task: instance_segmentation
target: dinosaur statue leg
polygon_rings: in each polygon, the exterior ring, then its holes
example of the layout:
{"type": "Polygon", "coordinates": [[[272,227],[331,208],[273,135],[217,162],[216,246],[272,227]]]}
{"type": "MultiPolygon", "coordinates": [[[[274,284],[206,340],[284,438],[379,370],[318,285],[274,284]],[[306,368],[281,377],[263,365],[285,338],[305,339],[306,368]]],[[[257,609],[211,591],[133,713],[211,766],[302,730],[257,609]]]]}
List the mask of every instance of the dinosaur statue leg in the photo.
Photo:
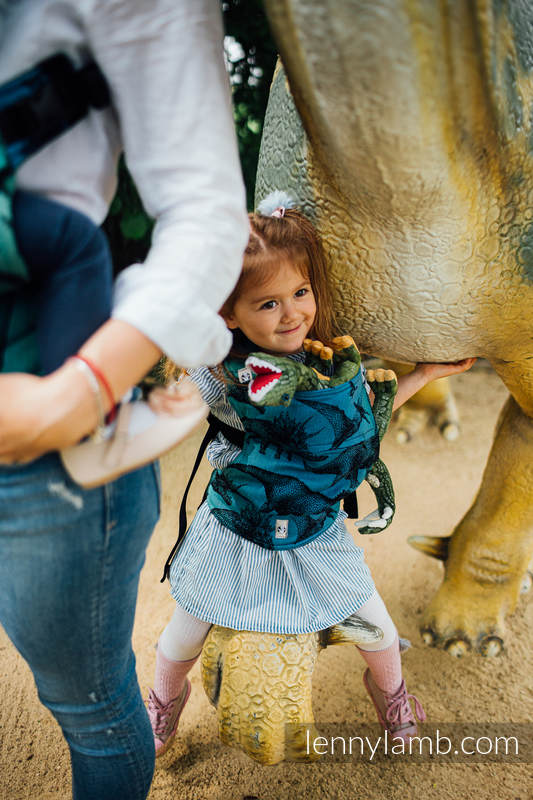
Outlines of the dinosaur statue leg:
{"type": "Polygon", "coordinates": [[[445,560],[445,580],[424,615],[422,625],[423,638],[429,644],[444,646],[453,655],[460,656],[472,648],[486,655],[496,655],[503,647],[504,617],[515,609],[533,553],[533,506],[531,502],[531,487],[533,483],[533,419],[527,415],[511,396],[503,408],[496,430],[495,438],[479,492],[472,506],[448,540],[430,539],[420,548],[445,560]]]}
{"type": "Polygon", "coordinates": [[[275,764],[284,760],[315,761],[319,756],[314,750],[309,748],[307,734],[314,738],[317,734],[314,724],[312,704],[312,677],[317,658],[321,650],[327,646],[340,644],[363,645],[378,642],[383,638],[383,630],[354,614],[342,622],[318,633],[300,634],[275,634],[238,631],[217,626],[212,627],[204,644],[201,663],[203,686],[210,701],[217,709],[220,738],[224,743],[241,749],[253,759],[264,764],[275,764]]]}
{"type": "MultiPolygon", "coordinates": [[[[398,412],[394,425],[396,440],[400,443],[406,443],[416,436],[428,423],[436,425],[445,439],[452,442],[458,438],[460,431],[460,422],[457,408],[448,378],[441,378],[428,384],[411,398],[398,412]]],[[[386,366],[396,372],[399,376],[409,373],[414,369],[414,365],[410,365],[387,361],[386,366]]]]}

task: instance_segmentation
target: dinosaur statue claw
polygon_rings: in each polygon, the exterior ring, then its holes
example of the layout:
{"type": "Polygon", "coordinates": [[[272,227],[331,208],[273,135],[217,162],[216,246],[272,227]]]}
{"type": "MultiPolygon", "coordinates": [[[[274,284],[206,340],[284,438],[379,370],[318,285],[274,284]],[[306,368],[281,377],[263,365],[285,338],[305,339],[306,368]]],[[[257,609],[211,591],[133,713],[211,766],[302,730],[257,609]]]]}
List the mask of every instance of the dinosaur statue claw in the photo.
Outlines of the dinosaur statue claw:
{"type": "Polygon", "coordinates": [[[526,594],[530,591],[533,584],[533,577],[532,573],[528,570],[523,576],[520,588],[520,594],[526,594]]]}
{"type": "Polygon", "coordinates": [[[429,556],[430,556],[446,562],[448,556],[449,542],[450,537],[410,536],[407,541],[413,548],[418,550],[429,556]]]}
{"type": "Polygon", "coordinates": [[[491,635],[486,637],[481,640],[478,646],[478,649],[481,654],[486,657],[495,657],[501,654],[504,649],[504,644],[502,639],[498,636],[491,635]]]}
{"type": "Polygon", "coordinates": [[[460,432],[460,427],[454,423],[448,422],[442,425],[441,425],[439,429],[442,435],[445,440],[451,442],[455,441],[459,438],[460,432]]]}
{"type": "Polygon", "coordinates": [[[424,643],[428,646],[436,646],[437,642],[437,637],[431,629],[427,628],[422,630],[421,631],[421,636],[424,643]]]}
{"type": "Polygon", "coordinates": [[[458,638],[449,640],[445,645],[444,649],[451,655],[456,658],[460,658],[467,654],[470,651],[471,647],[470,643],[464,639],[458,638]]]}

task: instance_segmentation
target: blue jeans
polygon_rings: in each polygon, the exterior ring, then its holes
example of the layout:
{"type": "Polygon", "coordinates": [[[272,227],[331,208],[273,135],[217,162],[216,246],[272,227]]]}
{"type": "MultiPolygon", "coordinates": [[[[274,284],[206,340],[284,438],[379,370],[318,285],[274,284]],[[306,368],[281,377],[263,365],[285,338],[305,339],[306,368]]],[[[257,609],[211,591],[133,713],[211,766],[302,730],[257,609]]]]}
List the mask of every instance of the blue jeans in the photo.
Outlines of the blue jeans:
{"type": "Polygon", "coordinates": [[[27,465],[0,468],[0,621],[14,644],[32,669],[41,702],[53,713],[70,748],[74,800],[144,800],[148,793],[154,766],[154,748],[152,732],[137,681],[131,639],[140,570],[144,562],[145,549],[159,514],[158,467],[151,464],[99,489],[83,490],[68,478],[56,454],[49,454],[27,465]]]}

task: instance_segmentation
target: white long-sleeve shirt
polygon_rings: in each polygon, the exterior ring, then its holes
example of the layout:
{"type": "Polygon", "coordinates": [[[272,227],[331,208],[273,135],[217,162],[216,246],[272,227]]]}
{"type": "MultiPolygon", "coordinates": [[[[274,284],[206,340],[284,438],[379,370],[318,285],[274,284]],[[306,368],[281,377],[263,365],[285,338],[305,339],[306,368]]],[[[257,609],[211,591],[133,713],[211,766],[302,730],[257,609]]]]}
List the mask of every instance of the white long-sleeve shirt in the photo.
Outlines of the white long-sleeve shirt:
{"type": "Polygon", "coordinates": [[[183,366],[219,363],[228,351],[232,339],[217,312],[238,278],[248,233],[244,191],[234,131],[229,85],[223,59],[223,35],[218,0],[16,0],[0,0],[0,84],[54,53],[66,52],[79,66],[94,57],[108,80],[112,97],[112,108],[94,112],[26,162],[16,174],[19,187],[45,195],[83,212],[99,225],[104,219],[116,187],[116,166],[121,149],[149,214],[156,219],[151,248],[144,265],[133,265],[120,274],[116,285],[113,316],[134,325],[183,366]]]}

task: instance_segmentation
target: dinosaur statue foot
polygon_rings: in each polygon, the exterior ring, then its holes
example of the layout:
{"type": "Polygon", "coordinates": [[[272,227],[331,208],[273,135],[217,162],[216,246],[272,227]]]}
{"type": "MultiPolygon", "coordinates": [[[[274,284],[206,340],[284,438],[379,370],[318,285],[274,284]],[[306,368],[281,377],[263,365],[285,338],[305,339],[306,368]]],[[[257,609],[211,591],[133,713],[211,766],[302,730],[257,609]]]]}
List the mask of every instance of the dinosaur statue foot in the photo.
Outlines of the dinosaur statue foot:
{"type": "Polygon", "coordinates": [[[446,579],[424,614],[420,628],[423,641],[428,645],[445,649],[450,655],[459,658],[470,652],[476,652],[487,657],[497,656],[504,650],[505,630],[504,618],[506,610],[514,605],[513,600],[517,590],[507,584],[494,587],[482,586],[475,583],[463,584],[446,579]]]}
{"type": "Polygon", "coordinates": [[[428,427],[435,426],[439,431],[443,438],[450,442],[456,441],[460,435],[460,423],[457,409],[453,395],[449,395],[441,407],[434,408],[422,405],[414,405],[408,402],[401,407],[395,416],[394,427],[396,441],[401,444],[407,443],[415,438],[428,427]]]}
{"type": "Polygon", "coordinates": [[[429,423],[430,413],[427,409],[419,408],[413,408],[406,402],[395,414],[393,424],[393,429],[396,441],[400,444],[406,444],[416,438],[426,427],[429,423]]]}

